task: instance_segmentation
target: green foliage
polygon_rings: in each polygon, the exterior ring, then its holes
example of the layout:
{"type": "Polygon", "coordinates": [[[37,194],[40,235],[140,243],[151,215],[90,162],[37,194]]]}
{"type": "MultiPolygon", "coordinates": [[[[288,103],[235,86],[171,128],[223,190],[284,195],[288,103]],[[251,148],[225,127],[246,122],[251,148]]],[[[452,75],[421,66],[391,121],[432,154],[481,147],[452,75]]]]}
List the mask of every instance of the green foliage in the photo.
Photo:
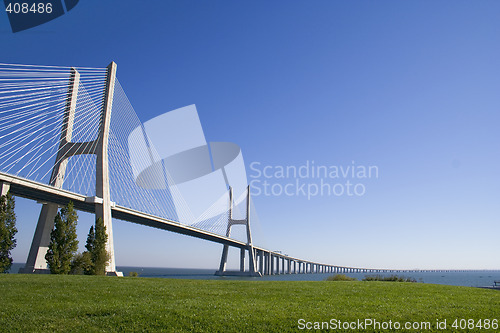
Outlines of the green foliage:
{"type": "Polygon", "coordinates": [[[89,253],[92,252],[93,248],[93,246],[95,238],[94,226],[92,225],[90,229],[88,234],[86,243],[85,247],[89,253]]]}
{"type": "Polygon", "coordinates": [[[375,275],[373,276],[365,276],[365,278],[361,281],[377,281],[396,282],[417,282],[416,279],[408,277],[394,275],[388,276],[375,275]]]}
{"type": "Polygon", "coordinates": [[[343,274],[335,274],[337,275],[327,277],[326,281],[357,281],[357,279],[353,277],[350,277],[343,274]]]}
{"type": "Polygon", "coordinates": [[[95,223],[95,227],[91,226],[87,239],[86,247],[87,251],[85,253],[89,254],[91,262],[91,265],[85,270],[85,274],[90,275],[105,275],[106,271],[106,266],[110,259],[110,256],[106,249],[106,247],[108,236],[106,232],[106,227],[103,222],[102,218],[98,218],[95,223]]]}
{"type": "MultiPolygon", "coordinates": [[[[321,281],[249,281],[221,280],[193,280],[150,278],[110,278],[101,276],[35,275],[8,274],[0,276],[0,331],[9,332],[190,332],[298,332],[298,321],[301,317],[308,321],[329,321],[332,317],[346,323],[369,317],[378,321],[397,321],[402,323],[410,321],[430,321],[434,326],[429,330],[378,330],[371,328],[360,330],[327,330],[333,332],[452,332],[451,325],[456,318],[478,319],[499,318],[500,292],[496,290],[417,283],[362,282],[336,283],[321,281]],[[448,321],[448,330],[437,330],[436,319],[448,321]]],[[[469,332],[493,332],[497,330],[473,330],[469,332]]],[[[303,330],[310,332],[318,330],[303,330]]]]}
{"type": "Polygon", "coordinates": [[[85,252],[76,254],[73,259],[71,263],[71,268],[69,274],[76,275],[80,275],[84,274],[90,270],[92,265],[90,254],[86,251],[85,252]]]}
{"type": "Polygon", "coordinates": [[[138,272],[134,271],[130,271],[129,273],[129,277],[137,277],[139,276],[138,272]]]}
{"type": "Polygon", "coordinates": [[[58,212],[54,220],[54,228],[51,233],[49,247],[45,258],[52,274],[68,274],[71,269],[71,263],[78,248],[78,243],[76,231],[76,228],[78,217],[72,202],[69,202],[68,205],[58,212]]]}
{"type": "Polygon", "coordinates": [[[4,273],[8,271],[12,264],[13,260],[11,256],[11,252],[16,245],[15,235],[17,231],[16,227],[15,200],[9,192],[7,195],[0,197],[0,273],[4,273]]]}

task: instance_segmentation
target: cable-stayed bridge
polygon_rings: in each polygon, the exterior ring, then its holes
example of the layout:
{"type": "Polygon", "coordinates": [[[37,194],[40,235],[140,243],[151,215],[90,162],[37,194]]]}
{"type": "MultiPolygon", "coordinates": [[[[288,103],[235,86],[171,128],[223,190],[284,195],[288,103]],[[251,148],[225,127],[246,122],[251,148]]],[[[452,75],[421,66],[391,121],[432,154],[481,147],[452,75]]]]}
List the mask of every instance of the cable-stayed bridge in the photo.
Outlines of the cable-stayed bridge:
{"type": "Polygon", "coordinates": [[[42,206],[26,265],[21,271],[25,273],[47,272],[45,257],[58,208],[72,201],[76,209],[92,213],[104,220],[108,235],[107,249],[112,257],[106,269],[109,275],[121,275],[116,271],[113,239],[112,218],[170,231],[223,244],[220,266],[216,274],[223,275],[227,274],[257,276],[274,274],[356,272],[408,272],[403,270],[374,269],[336,266],[296,258],[260,247],[252,241],[252,203],[242,156],[238,145],[226,142],[206,142],[195,106],[190,106],[166,113],[142,124],[116,76],[117,66],[112,62],[107,68],[68,67],[0,64],[0,188],[2,196],[9,191],[14,195],[38,201],[42,206]],[[226,268],[229,247],[240,249],[240,270],[229,272],[226,268]]]}

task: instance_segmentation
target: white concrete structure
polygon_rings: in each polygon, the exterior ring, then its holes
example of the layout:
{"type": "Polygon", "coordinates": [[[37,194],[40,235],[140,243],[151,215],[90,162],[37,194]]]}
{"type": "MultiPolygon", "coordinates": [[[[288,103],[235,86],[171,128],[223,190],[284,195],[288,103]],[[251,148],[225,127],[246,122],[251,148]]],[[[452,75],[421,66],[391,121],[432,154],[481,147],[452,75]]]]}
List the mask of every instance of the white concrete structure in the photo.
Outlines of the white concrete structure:
{"type": "MultiPolygon", "coordinates": [[[[62,188],[68,160],[72,156],[83,154],[96,154],[96,198],[88,198],[94,203],[96,219],[102,217],[108,236],[107,250],[111,257],[106,269],[108,275],[123,275],[116,271],[113,241],[112,222],[109,180],[108,152],[109,131],[117,64],[113,62],[107,67],[107,72],[101,116],[97,139],[89,142],[71,142],[72,138],[80,76],[77,70],[73,68],[70,77],[65,111],[62,122],[59,148],[55,164],[52,170],[50,185],[57,188],[62,188]]],[[[27,261],[26,266],[19,271],[23,273],[47,273],[48,269],[45,258],[50,240],[50,234],[54,226],[54,219],[58,210],[58,205],[54,203],[44,203],[42,207],[27,261]]]]}

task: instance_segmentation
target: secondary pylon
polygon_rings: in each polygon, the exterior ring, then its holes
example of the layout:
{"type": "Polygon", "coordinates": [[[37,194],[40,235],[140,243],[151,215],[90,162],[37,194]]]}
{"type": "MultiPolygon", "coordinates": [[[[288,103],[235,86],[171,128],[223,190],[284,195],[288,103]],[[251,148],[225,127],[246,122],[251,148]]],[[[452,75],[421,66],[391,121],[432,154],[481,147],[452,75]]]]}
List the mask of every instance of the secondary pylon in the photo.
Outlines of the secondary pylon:
{"type": "Polygon", "coordinates": [[[224,243],[219,270],[215,274],[220,276],[229,275],[261,276],[261,274],[256,267],[256,256],[252,241],[250,222],[250,188],[248,185],[247,189],[246,212],[246,218],[241,220],[233,219],[233,207],[234,203],[233,196],[233,189],[229,187],[229,218],[226,233],[226,237],[230,238],[231,228],[235,225],[246,225],[247,243],[246,248],[241,248],[240,257],[240,271],[230,271],[226,270],[229,245],[225,244],[224,243]],[[248,251],[249,257],[249,270],[245,272],[245,251],[248,251]]]}

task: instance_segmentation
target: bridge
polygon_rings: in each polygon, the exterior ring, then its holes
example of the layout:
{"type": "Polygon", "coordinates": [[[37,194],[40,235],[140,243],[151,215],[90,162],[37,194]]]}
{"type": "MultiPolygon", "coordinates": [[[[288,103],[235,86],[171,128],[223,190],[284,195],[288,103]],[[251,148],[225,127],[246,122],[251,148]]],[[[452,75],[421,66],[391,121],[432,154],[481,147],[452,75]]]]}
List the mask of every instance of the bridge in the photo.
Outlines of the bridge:
{"type": "Polygon", "coordinates": [[[190,106],[165,113],[146,123],[141,123],[116,76],[118,66],[113,62],[106,68],[71,67],[0,64],[0,195],[7,193],[37,201],[42,204],[39,218],[26,264],[20,271],[24,273],[44,273],[48,271],[45,259],[57,210],[71,201],[76,209],[94,214],[103,219],[108,235],[107,249],[111,258],[106,269],[108,275],[122,275],[116,270],[113,240],[112,218],[190,236],[222,244],[222,255],[217,275],[236,275],[257,276],[278,274],[411,272],[416,270],[399,270],[347,267],[316,262],[293,257],[255,245],[252,238],[251,220],[252,202],[241,152],[237,145],[226,142],[206,142],[195,106],[190,106]],[[229,248],[240,249],[239,271],[229,271],[227,267],[229,248]]]}

